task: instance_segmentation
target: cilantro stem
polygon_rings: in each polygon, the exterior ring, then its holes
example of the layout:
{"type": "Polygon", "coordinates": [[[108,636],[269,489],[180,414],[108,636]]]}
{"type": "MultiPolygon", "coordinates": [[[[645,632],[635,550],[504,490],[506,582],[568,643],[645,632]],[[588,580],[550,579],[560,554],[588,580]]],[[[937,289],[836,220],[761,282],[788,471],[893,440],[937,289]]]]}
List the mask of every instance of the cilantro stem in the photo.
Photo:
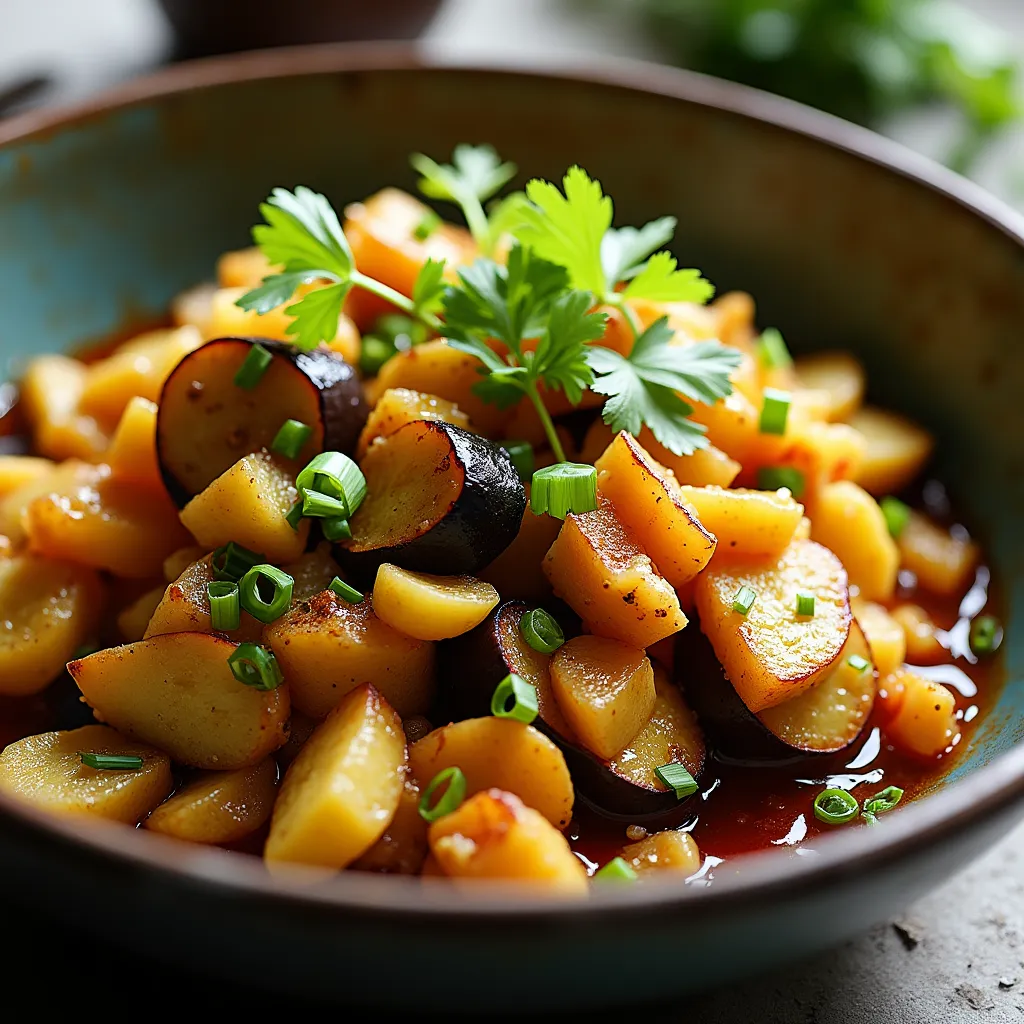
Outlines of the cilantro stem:
{"type": "Polygon", "coordinates": [[[613,293],[613,295],[608,297],[607,302],[621,313],[632,332],[635,340],[639,337],[642,332],[641,325],[637,318],[635,313],[624,298],[618,293],[613,293]]]}
{"type": "Polygon", "coordinates": [[[443,328],[442,322],[434,315],[418,309],[410,298],[382,283],[353,269],[350,278],[352,286],[361,288],[391,303],[413,318],[419,320],[433,331],[440,332],[443,328]]]}
{"type": "Polygon", "coordinates": [[[491,248],[490,229],[488,218],[480,201],[475,195],[470,193],[458,196],[471,235],[485,257],[492,256],[491,248]]]}
{"type": "Polygon", "coordinates": [[[550,446],[558,462],[563,463],[567,461],[566,456],[550,415],[542,401],[535,381],[530,381],[526,388],[526,393],[534,406],[540,419],[550,446]]]}

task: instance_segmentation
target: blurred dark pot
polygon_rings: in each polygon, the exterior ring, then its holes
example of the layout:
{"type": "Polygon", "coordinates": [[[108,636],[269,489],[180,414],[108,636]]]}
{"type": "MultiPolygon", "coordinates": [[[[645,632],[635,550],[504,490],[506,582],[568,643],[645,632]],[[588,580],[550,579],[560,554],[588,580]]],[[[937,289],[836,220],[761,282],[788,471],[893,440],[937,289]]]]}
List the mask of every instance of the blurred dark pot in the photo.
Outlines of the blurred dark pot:
{"type": "Polygon", "coordinates": [[[374,39],[395,40],[416,38],[434,16],[442,0],[252,0],[158,0],[176,35],[177,56],[186,57],[308,43],[374,39]]]}

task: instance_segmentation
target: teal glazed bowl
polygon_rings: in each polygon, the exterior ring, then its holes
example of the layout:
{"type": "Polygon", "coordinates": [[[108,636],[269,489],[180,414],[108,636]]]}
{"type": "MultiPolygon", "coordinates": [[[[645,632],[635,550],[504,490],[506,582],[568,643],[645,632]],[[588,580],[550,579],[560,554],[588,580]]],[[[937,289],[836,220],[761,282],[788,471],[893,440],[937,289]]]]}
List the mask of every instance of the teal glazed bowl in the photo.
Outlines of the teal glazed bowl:
{"type": "Polygon", "coordinates": [[[782,850],[724,863],[712,885],[661,882],[568,904],[495,887],[477,893],[408,880],[343,873],[329,884],[269,878],[258,861],[88,822],[55,820],[0,798],[0,892],[111,938],[158,934],[160,955],[240,980],[314,996],[423,1008],[452,998],[435,980],[457,974],[459,1008],[579,1007],[656,999],[728,981],[838,943],[896,912],[976,856],[1018,820],[1024,799],[1024,546],[1024,349],[1024,221],[978,189],[877,136],[782,101],[686,73],[619,64],[596,71],[454,66],[409,48],[340,46],[249,55],[177,67],[75,111],[35,114],[0,125],[0,355],[7,360],[68,346],[162,311],[175,292],[207,276],[219,252],[246,244],[258,202],[276,185],[308,184],[344,204],[388,183],[412,186],[407,153],[447,153],[457,141],[489,141],[525,170],[552,178],[579,161],[619,199],[618,221],[635,224],[668,212],[679,217],[678,255],[725,288],[741,287],[758,297],[761,322],[780,325],[797,348],[850,347],[867,362],[875,400],[916,416],[940,437],[938,467],[972,526],[987,543],[1007,600],[1006,688],[947,780],[875,829],[849,829],[818,842],[814,856],[791,857],[782,850]]]}

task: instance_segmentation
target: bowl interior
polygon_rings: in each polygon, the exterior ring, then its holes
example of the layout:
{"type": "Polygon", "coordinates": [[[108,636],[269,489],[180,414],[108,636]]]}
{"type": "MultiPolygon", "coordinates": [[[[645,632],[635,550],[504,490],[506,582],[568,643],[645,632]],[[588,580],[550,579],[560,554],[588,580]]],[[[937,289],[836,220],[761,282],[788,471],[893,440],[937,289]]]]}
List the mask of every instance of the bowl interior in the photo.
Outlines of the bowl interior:
{"type": "MultiPolygon", "coordinates": [[[[1017,524],[1024,509],[1024,468],[1018,438],[1024,435],[1024,357],[1017,347],[1024,318],[1024,247],[1016,236],[942,191],[971,189],[936,170],[926,170],[941,186],[929,188],[868,158],[756,118],[759,99],[690,80],[689,99],[638,91],[623,85],[457,68],[423,68],[401,59],[390,69],[338,70],[312,52],[303,75],[284,73],[281,58],[262,57],[263,80],[251,80],[252,66],[239,62],[237,81],[207,87],[201,68],[183,93],[145,95],[127,107],[87,112],[69,126],[13,140],[0,149],[0,358],[14,373],[24,356],[68,346],[161,313],[176,291],[211,276],[215,257],[226,249],[245,245],[258,204],[274,185],[306,184],[327,194],[338,208],[389,183],[411,189],[410,151],[445,156],[458,141],[491,142],[526,174],[557,178],[571,162],[583,164],[618,200],[616,222],[637,224],[669,212],[680,219],[675,248],[684,264],[699,265],[721,290],[746,289],[758,299],[760,324],[780,326],[795,349],[850,347],[868,363],[873,399],[916,416],[940,437],[939,471],[971,526],[987,543],[1008,599],[1007,687],[953,773],[956,778],[1006,750],[1024,734],[1024,624],[1019,613],[1024,545],[1017,524]]],[[[808,123],[891,157],[890,147],[877,138],[808,113],[808,123]]],[[[651,71],[650,85],[678,93],[683,78],[651,71]]]]}

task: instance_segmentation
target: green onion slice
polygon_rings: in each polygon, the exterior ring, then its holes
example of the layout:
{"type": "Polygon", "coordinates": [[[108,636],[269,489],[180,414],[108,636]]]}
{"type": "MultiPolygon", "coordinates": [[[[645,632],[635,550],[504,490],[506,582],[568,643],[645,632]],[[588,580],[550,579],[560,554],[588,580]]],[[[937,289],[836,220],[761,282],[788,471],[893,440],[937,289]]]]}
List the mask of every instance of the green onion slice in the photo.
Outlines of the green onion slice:
{"type": "Polygon", "coordinates": [[[825,790],[818,794],[813,803],[814,814],[822,822],[833,825],[849,822],[858,815],[860,808],[857,800],[848,792],[841,789],[831,788],[825,790]]]}
{"type": "Polygon", "coordinates": [[[977,655],[982,657],[994,654],[1000,647],[1003,639],[1004,631],[998,619],[990,615],[984,615],[973,620],[970,630],[969,640],[972,651],[977,655]]]}
{"type": "Polygon", "coordinates": [[[860,655],[856,654],[851,654],[847,659],[847,664],[858,673],[862,673],[871,667],[871,662],[860,655]]]}
{"type": "Polygon", "coordinates": [[[252,551],[232,541],[225,545],[214,550],[211,557],[211,564],[216,579],[237,582],[255,565],[265,562],[266,558],[264,554],[252,551]]]}
{"type": "Polygon", "coordinates": [[[466,779],[460,768],[453,766],[441,771],[433,778],[421,796],[418,808],[420,816],[428,822],[432,822],[456,810],[464,800],[467,787],[466,779]],[[432,805],[433,796],[443,785],[447,787],[436,803],[432,805]]]}
{"type": "Polygon", "coordinates": [[[217,631],[230,631],[239,628],[241,610],[238,584],[230,581],[210,581],[207,586],[210,609],[211,627],[217,631]]]}
{"type": "Polygon", "coordinates": [[[366,483],[364,475],[354,461],[340,452],[329,451],[318,454],[298,475],[295,486],[301,491],[317,492],[341,502],[343,508],[337,514],[349,519],[356,511],[366,495],[366,483]]]}
{"type": "Polygon", "coordinates": [[[260,382],[273,360],[272,354],[265,348],[258,344],[253,344],[245,359],[234,377],[234,385],[246,390],[253,390],[260,382]]]}
{"type": "Polygon", "coordinates": [[[250,569],[239,583],[239,594],[241,607],[259,621],[268,624],[279,618],[290,609],[294,583],[293,577],[274,566],[267,564],[261,564],[250,569]]]}
{"type": "Polygon", "coordinates": [[[791,393],[771,388],[764,388],[764,400],[759,423],[760,433],[780,436],[786,433],[787,421],[792,399],[791,393]]]}
{"type": "Polygon", "coordinates": [[[564,644],[565,640],[564,633],[555,619],[543,608],[530,609],[522,615],[519,626],[522,636],[533,649],[545,654],[551,654],[564,644]]]}
{"type": "Polygon", "coordinates": [[[279,429],[271,445],[273,451],[289,459],[296,459],[313,432],[313,428],[302,422],[294,419],[288,419],[279,429]]]}
{"type": "Polygon", "coordinates": [[[548,514],[562,520],[570,513],[582,513],[595,510],[597,506],[597,472],[594,466],[574,463],[559,463],[534,472],[532,477],[531,498],[531,509],[534,515],[548,514]]]}
{"type": "Polygon", "coordinates": [[[621,857],[615,857],[595,873],[594,879],[606,882],[634,882],[638,880],[638,875],[634,868],[621,857]]]}
{"type": "Polygon", "coordinates": [[[743,585],[739,589],[734,597],[732,607],[734,611],[742,615],[746,616],[755,602],[757,597],[756,591],[749,586],[743,585]]]}
{"type": "Polygon", "coordinates": [[[239,645],[228,659],[228,663],[235,678],[243,684],[261,690],[270,691],[279,687],[283,681],[283,676],[275,656],[264,648],[252,643],[244,643],[239,645]]]}
{"type": "Polygon", "coordinates": [[[340,518],[325,518],[321,520],[321,530],[325,539],[332,542],[336,542],[352,538],[351,530],[347,519],[338,517],[340,518]]]}
{"type": "Polygon", "coordinates": [[[796,594],[796,612],[798,616],[813,617],[815,614],[815,595],[810,593],[801,591],[796,594]]]}
{"type": "Polygon", "coordinates": [[[491,712],[495,717],[512,719],[528,724],[534,721],[538,714],[538,700],[536,688],[514,673],[511,673],[500,682],[492,695],[491,712]]]}
{"type": "Polygon", "coordinates": [[[763,366],[769,369],[781,369],[791,366],[793,362],[781,332],[774,328],[768,328],[762,333],[756,345],[757,354],[763,366]]]}
{"type": "Polygon", "coordinates": [[[912,514],[910,509],[905,503],[894,497],[888,496],[882,498],[879,504],[889,532],[893,538],[898,539],[908,523],[912,514]]]}
{"type": "Polygon", "coordinates": [[[534,472],[534,451],[532,446],[529,442],[521,441],[502,441],[499,446],[506,450],[520,478],[524,483],[530,480],[534,472]]]}
{"type": "Polygon", "coordinates": [[[118,755],[87,752],[79,752],[81,763],[96,770],[113,770],[124,771],[141,769],[144,763],[143,758],[135,755],[118,755]]]}
{"type": "Polygon", "coordinates": [[[870,824],[875,824],[878,815],[889,811],[898,805],[904,794],[904,789],[894,786],[890,786],[864,801],[862,816],[870,824]]]}
{"type": "Polygon", "coordinates": [[[655,768],[655,775],[663,784],[674,791],[677,799],[681,800],[695,793],[699,788],[697,782],[685,767],[678,763],[669,763],[655,768]]]}
{"type": "Polygon", "coordinates": [[[427,210],[412,232],[413,238],[418,241],[425,241],[439,229],[442,225],[442,221],[438,214],[432,210],[427,210]]]}
{"type": "Polygon", "coordinates": [[[292,529],[297,531],[303,515],[303,500],[300,498],[291,508],[285,517],[286,520],[292,529]]]}
{"type": "Polygon", "coordinates": [[[362,593],[345,582],[338,577],[335,577],[330,584],[328,589],[344,600],[351,603],[357,603],[363,600],[364,596],[362,593]]]}
{"type": "Polygon", "coordinates": [[[342,519],[346,521],[348,516],[346,503],[340,499],[312,490],[302,490],[303,498],[302,510],[303,516],[333,520],[342,519]]]}
{"type": "Polygon", "coordinates": [[[397,349],[393,342],[374,335],[365,335],[362,340],[360,354],[360,368],[365,377],[376,376],[384,364],[397,353],[397,349]]]}
{"type": "Polygon", "coordinates": [[[757,477],[759,489],[769,491],[777,491],[784,488],[789,490],[795,498],[799,499],[803,495],[806,485],[804,474],[796,468],[784,466],[760,467],[757,477]]]}

